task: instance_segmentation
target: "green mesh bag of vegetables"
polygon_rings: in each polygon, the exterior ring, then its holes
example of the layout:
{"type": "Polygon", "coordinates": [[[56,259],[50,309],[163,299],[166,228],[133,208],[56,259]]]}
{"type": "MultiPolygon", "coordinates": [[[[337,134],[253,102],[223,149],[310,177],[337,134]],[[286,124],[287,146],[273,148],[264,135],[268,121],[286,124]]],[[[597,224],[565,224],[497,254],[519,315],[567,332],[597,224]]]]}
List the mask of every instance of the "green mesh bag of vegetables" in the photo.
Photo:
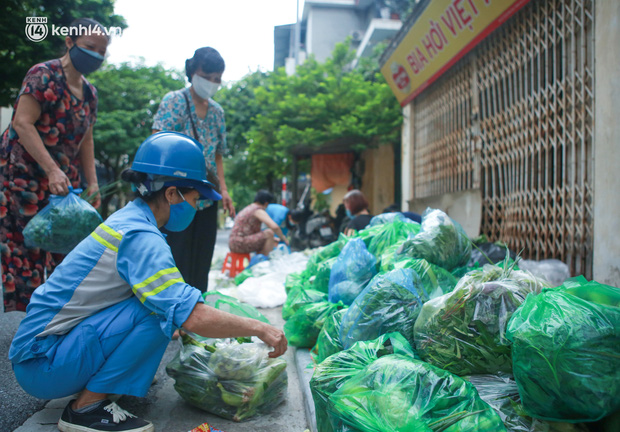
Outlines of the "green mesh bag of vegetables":
{"type": "Polygon", "coordinates": [[[459,377],[422,361],[396,354],[381,357],[367,366],[346,382],[329,397],[327,411],[334,430],[338,430],[340,423],[361,431],[370,432],[418,431],[429,432],[498,432],[506,430],[499,416],[490,406],[480,399],[473,385],[459,377]]]}
{"type": "Polygon", "coordinates": [[[299,309],[304,306],[310,304],[323,301],[327,301],[327,294],[323,292],[312,289],[306,289],[302,287],[290,292],[289,293],[285,302],[282,308],[282,318],[286,320],[290,319],[295,313],[299,309]]]}
{"type": "Polygon", "coordinates": [[[411,269],[417,273],[420,278],[425,289],[431,299],[451,292],[459,280],[449,272],[441,267],[430,263],[424,259],[404,258],[394,263],[394,269],[411,269]]]}
{"type": "MultiPolygon", "coordinates": [[[[362,341],[355,344],[349,349],[333,354],[316,366],[310,383],[310,387],[313,398],[318,432],[335,432],[329,420],[327,413],[328,398],[349,379],[380,357],[390,354],[399,354],[412,358],[416,357],[410,345],[400,333],[389,333],[371,341],[362,341]]],[[[347,429],[339,427],[337,432],[342,432],[354,429],[347,429]]]]}
{"type": "Polygon", "coordinates": [[[377,275],[354,301],[347,311],[343,318],[340,333],[342,343],[345,348],[350,348],[356,341],[372,340],[383,334],[394,332],[400,332],[409,342],[413,344],[413,327],[422,305],[429,297],[416,273],[409,269],[398,269],[388,273],[377,275]]]}
{"type": "Polygon", "coordinates": [[[410,237],[412,237],[419,233],[421,226],[417,223],[411,223],[400,221],[396,221],[382,225],[383,229],[372,238],[368,247],[369,252],[378,257],[379,257],[391,246],[410,237]]]}
{"type": "Polygon", "coordinates": [[[473,375],[464,378],[473,384],[482,400],[488,404],[498,413],[508,432],[589,432],[588,428],[583,424],[576,424],[560,422],[551,422],[535,419],[528,416],[521,405],[517,385],[512,375],[500,373],[492,375],[473,375]]]}
{"type": "Polygon", "coordinates": [[[506,326],[515,310],[520,306],[528,295],[539,293],[541,289],[548,286],[546,282],[526,272],[502,268],[492,265],[485,265],[482,269],[471,272],[461,279],[452,292],[425,303],[415,324],[414,333],[415,346],[423,360],[461,376],[476,374],[490,374],[498,372],[508,372],[512,371],[511,344],[506,337],[506,326]]]}
{"type": "Polygon", "coordinates": [[[328,357],[343,350],[344,349],[340,338],[340,330],[342,319],[347,309],[343,308],[330,316],[325,322],[321,330],[317,339],[317,342],[313,350],[316,354],[313,358],[316,363],[320,363],[328,357]]]}
{"type": "Polygon", "coordinates": [[[311,303],[303,306],[296,311],[284,325],[284,331],[288,341],[292,346],[306,348],[311,348],[316,344],[318,336],[326,320],[335,312],[344,307],[342,303],[335,304],[327,301],[318,301],[320,302],[311,303]]]}
{"type": "Polygon", "coordinates": [[[508,325],[507,336],[512,342],[514,374],[525,410],[532,416],[543,419],[575,422],[596,421],[620,409],[620,289],[580,278],[567,281],[556,289],[545,289],[540,295],[528,297],[522,307],[516,311],[508,325]]]}
{"type": "Polygon", "coordinates": [[[397,254],[417,258],[423,258],[429,262],[440,266],[450,271],[455,268],[467,264],[470,258],[472,246],[471,241],[461,226],[440,210],[434,209],[428,209],[423,216],[421,230],[418,234],[404,242],[397,254]]]}
{"type": "Polygon", "coordinates": [[[22,232],[26,246],[30,248],[40,248],[49,252],[67,254],[96,229],[103,221],[96,209],[86,201],[78,196],[82,189],[74,189],[70,187],[70,192],[65,196],[50,195],[49,203],[32,218],[24,228],[22,232]]]}
{"type": "Polygon", "coordinates": [[[216,291],[212,292],[207,292],[203,294],[204,303],[215,308],[238,316],[252,318],[266,323],[270,323],[267,318],[253,306],[243,302],[233,297],[222,294],[216,291]]]}
{"type": "Polygon", "coordinates": [[[182,398],[192,405],[210,413],[235,421],[245,421],[258,414],[267,414],[286,399],[287,384],[286,361],[280,358],[274,359],[268,358],[269,347],[261,343],[238,343],[234,341],[201,338],[195,335],[185,335],[183,339],[184,345],[173,360],[166,367],[166,371],[175,381],[174,388],[182,398]]]}

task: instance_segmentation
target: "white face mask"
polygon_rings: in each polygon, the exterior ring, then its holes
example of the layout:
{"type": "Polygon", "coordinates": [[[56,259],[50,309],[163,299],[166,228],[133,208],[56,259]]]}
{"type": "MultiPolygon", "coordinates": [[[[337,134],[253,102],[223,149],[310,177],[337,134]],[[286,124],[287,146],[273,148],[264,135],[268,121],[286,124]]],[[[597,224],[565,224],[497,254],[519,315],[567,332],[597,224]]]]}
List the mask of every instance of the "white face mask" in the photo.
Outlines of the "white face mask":
{"type": "Polygon", "coordinates": [[[208,80],[207,79],[196,74],[194,74],[192,78],[192,85],[197,95],[204,99],[212,98],[216,93],[220,86],[220,84],[215,83],[208,80]]]}

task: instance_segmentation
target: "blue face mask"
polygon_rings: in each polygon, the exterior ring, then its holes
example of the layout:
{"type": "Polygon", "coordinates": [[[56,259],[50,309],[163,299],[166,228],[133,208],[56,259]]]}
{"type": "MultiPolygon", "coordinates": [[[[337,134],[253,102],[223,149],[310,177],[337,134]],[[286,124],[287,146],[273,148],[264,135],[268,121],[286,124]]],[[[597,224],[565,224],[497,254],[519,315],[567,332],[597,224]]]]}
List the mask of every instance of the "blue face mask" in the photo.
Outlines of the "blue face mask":
{"type": "Polygon", "coordinates": [[[346,216],[350,218],[354,217],[353,216],[349,209],[345,209],[346,216]]]}
{"type": "Polygon", "coordinates": [[[96,52],[74,45],[69,51],[71,62],[77,71],[85,75],[95,71],[100,67],[104,60],[103,56],[96,52]]]}
{"type": "Polygon", "coordinates": [[[185,230],[190,225],[196,214],[196,209],[192,205],[187,202],[181,192],[177,190],[178,194],[183,198],[183,202],[176,204],[170,204],[170,216],[168,221],[163,227],[172,232],[179,232],[185,230]]]}

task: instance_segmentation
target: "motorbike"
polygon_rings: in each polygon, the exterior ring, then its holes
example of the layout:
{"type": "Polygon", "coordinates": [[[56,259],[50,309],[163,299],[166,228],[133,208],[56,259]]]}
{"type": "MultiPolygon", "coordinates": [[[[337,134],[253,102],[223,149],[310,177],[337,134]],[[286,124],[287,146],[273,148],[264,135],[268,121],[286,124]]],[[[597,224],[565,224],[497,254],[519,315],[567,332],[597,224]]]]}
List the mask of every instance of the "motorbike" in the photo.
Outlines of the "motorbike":
{"type": "Polygon", "coordinates": [[[291,227],[290,246],[292,251],[300,251],[309,248],[315,248],[324,246],[338,239],[338,233],[335,226],[334,220],[331,216],[328,211],[317,213],[313,212],[310,208],[310,193],[309,195],[310,184],[307,184],[305,189],[295,209],[291,213],[291,217],[296,224],[291,227]]]}

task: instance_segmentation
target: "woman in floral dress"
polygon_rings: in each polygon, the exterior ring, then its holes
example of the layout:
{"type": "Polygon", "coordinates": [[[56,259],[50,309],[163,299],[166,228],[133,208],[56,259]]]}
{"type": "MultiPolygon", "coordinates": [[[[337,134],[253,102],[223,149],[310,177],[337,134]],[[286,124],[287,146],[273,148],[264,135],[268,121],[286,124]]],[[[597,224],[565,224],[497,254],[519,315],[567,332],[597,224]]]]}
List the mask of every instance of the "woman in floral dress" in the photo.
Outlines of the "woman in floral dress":
{"type": "MultiPolygon", "coordinates": [[[[62,260],[63,255],[50,253],[40,249],[25,247],[22,231],[30,219],[48,204],[49,194],[64,195],[69,194],[69,186],[80,187],[82,181],[79,170],[81,166],[90,194],[96,195],[94,206],[99,206],[98,184],[95,172],[93,130],[97,112],[97,90],[82,76],[97,69],[103,61],[109,40],[104,34],[75,34],[66,37],[67,52],[63,57],[35,65],[27,72],[15,103],[11,123],[2,135],[0,142],[0,244],[2,268],[2,281],[5,311],[25,310],[32,293],[62,260]]],[[[104,29],[94,20],[82,18],[73,22],[69,28],[86,27],[104,29]]]]}

